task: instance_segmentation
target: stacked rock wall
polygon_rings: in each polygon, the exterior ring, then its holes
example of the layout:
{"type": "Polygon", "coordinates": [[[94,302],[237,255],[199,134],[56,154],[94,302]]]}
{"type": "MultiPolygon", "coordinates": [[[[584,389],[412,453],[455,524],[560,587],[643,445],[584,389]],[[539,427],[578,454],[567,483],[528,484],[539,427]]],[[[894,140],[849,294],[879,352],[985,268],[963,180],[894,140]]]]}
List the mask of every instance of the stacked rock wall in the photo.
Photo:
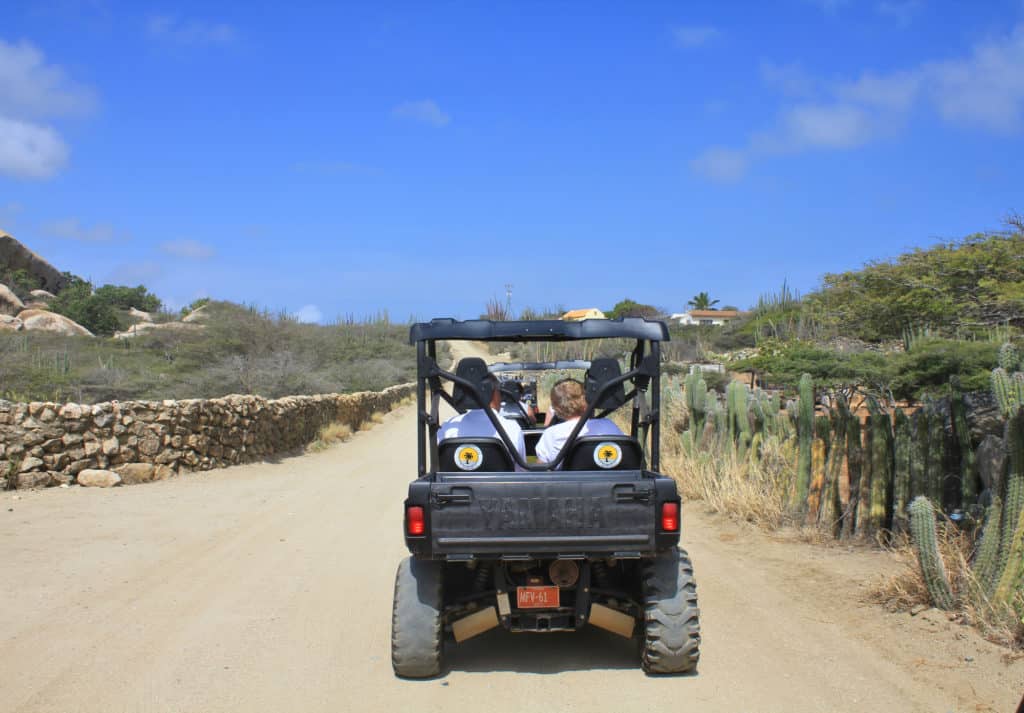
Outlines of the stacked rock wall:
{"type": "Polygon", "coordinates": [[[377,412],[386,412],[415,391],[411,383],[376,392],[288,397],[270,400],[257,396],[234,396],[200,400],[109,402],[92,405],[42,403],[14,403],[0,400],[0,489],[43,487],[74,482],[80,473],[101,470],[116,471],[127,484],[165,478],[178,472],[204,470],[260,460],[272,455],[295,450],[315,440],[322,426],[338,421],[355,429],[377,412]]]}

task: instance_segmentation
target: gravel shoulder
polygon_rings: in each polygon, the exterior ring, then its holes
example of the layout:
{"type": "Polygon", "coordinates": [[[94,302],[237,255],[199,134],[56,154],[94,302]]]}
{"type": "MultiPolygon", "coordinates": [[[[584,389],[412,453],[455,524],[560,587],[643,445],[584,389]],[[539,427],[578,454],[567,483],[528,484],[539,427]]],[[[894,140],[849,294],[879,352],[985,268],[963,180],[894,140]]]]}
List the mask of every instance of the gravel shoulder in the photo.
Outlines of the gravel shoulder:
{"type": "Polygon", "coordinates": [[[389,651],[391,596],[396,565],[404,555],[399,507],[415,470],[414,412],[408,407],[387,416],[384,423],[326,452],[112,490],[76,488],[0,494],[0,659],[5,662],[0,711],[275,711],[328,711],[459,710],[520,711],[532,708],[563,711],[808,711],[1013,711],[1024,689],[1024,660],[1004,661],[1004,651],[937,613],[891,614],[863,601],[865,584],[894,566],[890,556],[875,551],[820,546],[773,537],[702,512],[700,503],[685,506],[683,539],[695,562],[705,643],[697,676],[647,677],[639,669],[635,644],[594,629],[575,635],[512,635],[496,630],[449,651],[449,671],[441,678],[419,682],[397,680],[391,673],[389,651]]]}

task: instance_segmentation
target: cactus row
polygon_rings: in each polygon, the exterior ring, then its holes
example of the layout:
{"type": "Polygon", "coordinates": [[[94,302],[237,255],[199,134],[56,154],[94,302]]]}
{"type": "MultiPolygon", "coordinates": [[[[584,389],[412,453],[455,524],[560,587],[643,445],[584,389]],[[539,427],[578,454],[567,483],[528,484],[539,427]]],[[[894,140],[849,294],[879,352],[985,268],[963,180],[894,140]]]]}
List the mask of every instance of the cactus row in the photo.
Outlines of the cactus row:
{"type": "Polygon", "coordinates": [[[799,445],[798,460],[796,475],[795,500],[799,509],[805,507],[811,478],[813,432],[814,428],[814,390],[811,375],[803,374],[799,382],[799,389],[797,431],[799,445]]]}

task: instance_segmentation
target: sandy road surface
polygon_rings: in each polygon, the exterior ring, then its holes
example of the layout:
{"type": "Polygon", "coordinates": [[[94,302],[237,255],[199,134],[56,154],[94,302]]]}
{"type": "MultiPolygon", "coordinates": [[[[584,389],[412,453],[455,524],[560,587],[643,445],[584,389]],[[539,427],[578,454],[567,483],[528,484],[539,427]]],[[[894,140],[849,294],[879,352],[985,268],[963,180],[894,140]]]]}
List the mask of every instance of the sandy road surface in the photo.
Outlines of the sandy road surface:
{"type": "Polygon", "coordinates": [[[776,541],[687,507],[683,526],[698,576],[705,640],[698,676],[646,678],[637,667],[634,645],[598,630],[575,635],[517,636],[495,630],[449,653],[450,672],[438,679],[414,683],[393,678],[388,657],[392,585],[396,563],[405,555],[398,508],[414,470],[413,411],[407,408],[388,416],[382,425],[324,453],[110,491],[78,488],[0,496],[0,711],[198,711],[611,711],[1004,711],[1012,710],[1024,686],[1024,662],[1001,663],[998,650],[950,623],[887,614],[858,602],[858,585],[886,559],[881,555],[776,541]]]}

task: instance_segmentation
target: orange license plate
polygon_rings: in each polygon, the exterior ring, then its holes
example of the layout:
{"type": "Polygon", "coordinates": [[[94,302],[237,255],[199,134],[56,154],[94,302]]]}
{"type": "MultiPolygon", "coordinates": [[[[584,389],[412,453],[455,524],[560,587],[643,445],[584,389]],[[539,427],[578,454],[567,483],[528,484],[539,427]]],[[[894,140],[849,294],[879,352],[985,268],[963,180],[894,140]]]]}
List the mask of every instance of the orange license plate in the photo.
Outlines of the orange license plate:
{"type": "Polygon", "coordinates": [[[537,609],[558,608],[560,604],[559,590],[559,586],[526,586],[517,588],[517,607],[521,609],[537,609]]]}

